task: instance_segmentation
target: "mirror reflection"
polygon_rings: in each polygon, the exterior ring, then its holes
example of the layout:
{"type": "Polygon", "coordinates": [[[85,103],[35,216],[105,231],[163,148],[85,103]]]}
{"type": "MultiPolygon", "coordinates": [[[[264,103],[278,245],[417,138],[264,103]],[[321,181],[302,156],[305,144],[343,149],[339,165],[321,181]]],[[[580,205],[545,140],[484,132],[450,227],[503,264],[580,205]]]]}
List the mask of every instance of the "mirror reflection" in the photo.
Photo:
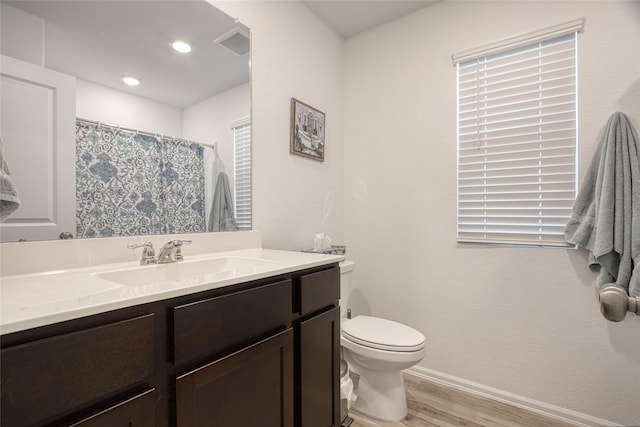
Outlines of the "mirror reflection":
{"type": "Polygon", "coordinates": [[[102,237],[251,229],[251,189],[249,29],[204,1],[1,1],[1,94],[0,130],[4,167],[2,173],[16,189],[20,204],[0,225],[1,241],[102,237]]]}

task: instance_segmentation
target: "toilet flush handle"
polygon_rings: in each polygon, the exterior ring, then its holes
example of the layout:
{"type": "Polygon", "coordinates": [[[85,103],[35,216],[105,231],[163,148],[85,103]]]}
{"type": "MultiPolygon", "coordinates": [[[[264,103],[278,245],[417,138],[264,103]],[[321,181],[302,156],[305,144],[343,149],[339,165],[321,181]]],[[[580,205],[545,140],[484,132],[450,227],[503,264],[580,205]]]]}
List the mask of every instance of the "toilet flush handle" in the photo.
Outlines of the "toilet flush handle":
{"type": "Polygon", "coordinates": [[[351,319],[352,317],[351,313],[351,309],[347,309],[347,319],[351,319]]]}

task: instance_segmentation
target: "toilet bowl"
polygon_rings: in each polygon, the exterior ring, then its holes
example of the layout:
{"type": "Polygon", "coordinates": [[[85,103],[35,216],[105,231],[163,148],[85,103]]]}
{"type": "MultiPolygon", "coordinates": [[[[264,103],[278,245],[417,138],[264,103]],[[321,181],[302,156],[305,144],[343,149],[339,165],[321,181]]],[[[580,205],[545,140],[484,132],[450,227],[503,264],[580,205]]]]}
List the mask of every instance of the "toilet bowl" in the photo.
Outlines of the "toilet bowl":
{"type": "MultiPolygon", "coordinates": [[[[353,404],[352,408],[370,417],[385,421],[398,421],[406,417],[407,411],[405,388],[401,371],[415,365],[424,358],[426,351],[424,335],[412,328],[395,321],[362,315],[349,319],[343,318],[341,325],[341,344],[344,358],[349,365],[349,369],[359,375],[357,398],[353,404]]],[[[344,261],[341,265],[341,311],[345,312],[348,304],[348,294],[351,285],[350,276],[354,265],[353,261],[344,261]]]]}

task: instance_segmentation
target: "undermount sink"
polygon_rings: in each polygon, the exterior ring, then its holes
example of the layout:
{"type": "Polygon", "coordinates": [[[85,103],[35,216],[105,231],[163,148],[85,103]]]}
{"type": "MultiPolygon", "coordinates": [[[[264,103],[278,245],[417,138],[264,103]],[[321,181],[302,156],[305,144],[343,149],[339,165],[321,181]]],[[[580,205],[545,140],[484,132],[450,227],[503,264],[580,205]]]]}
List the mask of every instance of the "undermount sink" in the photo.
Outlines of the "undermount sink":
{"type": "Polygon", "coordinates": [[[142,286],[170,282],[188,282],[193,283],[211,281],[239,275],[251,274],[258,271],[263,267],[271,265],[274,261],[256,258],[235,257],[227,257],[159,264],[106,272],[96,274],[97,277],[122,285],[131,286],[142,286]]]}

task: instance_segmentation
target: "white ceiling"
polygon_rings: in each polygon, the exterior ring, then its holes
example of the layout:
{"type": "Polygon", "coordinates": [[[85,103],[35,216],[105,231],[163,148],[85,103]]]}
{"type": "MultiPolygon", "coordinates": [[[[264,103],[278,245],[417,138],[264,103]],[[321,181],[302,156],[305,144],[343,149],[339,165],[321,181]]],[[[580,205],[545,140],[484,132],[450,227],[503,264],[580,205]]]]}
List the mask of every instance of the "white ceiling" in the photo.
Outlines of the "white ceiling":
{"type": "Polygon", "coordinates": [[[416,11],[432,4],[438,0],[347,0],[343,1],[335,0],[302,0],[313,12],[336,32],[346,38],[416,11]]]}

